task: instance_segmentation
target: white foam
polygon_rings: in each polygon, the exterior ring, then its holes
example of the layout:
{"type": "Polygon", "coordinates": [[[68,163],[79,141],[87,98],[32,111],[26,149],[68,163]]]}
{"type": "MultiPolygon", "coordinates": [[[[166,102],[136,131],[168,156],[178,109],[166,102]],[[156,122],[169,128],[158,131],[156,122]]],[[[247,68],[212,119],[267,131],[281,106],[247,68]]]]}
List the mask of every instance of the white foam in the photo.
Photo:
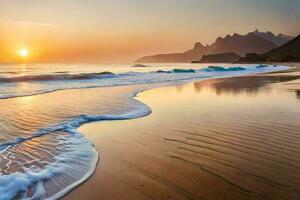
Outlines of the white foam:
{"type": "Polygon", "coordinates": [[[0,175],[0,200],[9,200],[14,198],[17,194],[24,193],[22,199],[33,199],[40,198],[52,200],[53,199],[58,199],[89,178],[94,172],[99,157],[97,152],[95,149],[93,144],[79,132],[76,129],[82,124],[94,121],[113,120],[121,120],[137,118],[145,116],[151,113],[150,108],[146,105],[139,103],[133,111],[119,115],[82,115],[70,121],[64,122],[41,130],[35,133],[31,137],[25,138],[19,138],[6,144],[7,146],[1,151],[6,151],[13,145],[15,145],[21,142],[45,135],[55,131],[63,130],[69,133],[68,137],[61,140],[59,145],[68,146],[68,151],[60,154],[54,157],[55,162],[46,164],[46,167],[42,169],[38,168],[23,168],[25,172],[17,172],[7,175],[0,175]],[[46,192],[43,185],[43,181],[53,178],[57,175],[62,174],[71,168],[74,161],[77,161],[83,158],[90,158],[91,162],[89,164],[88,170],[82,177],[78,177],[78,180],[63,188],[54,195],[50,197],[44,198],[46,192]],[[34,192],[33,196],[29,197],[27,196],[28,188],[34,184],[38,184],[34,192]]]}
{"type": "MultiPolygon", "coordinates": [[[[226,71],[209,70],[193,68],[196,73],[177,73],[174,70],[166,71],[171,73],[141,72],[130,72],[112,75],[96,75],[102,77],[99,79],[95,79],[95,76],[88,74],[89,79],[78,80],[76,79],[55,79],[51,81],[30,81],[31,79],[27,82],[28,87],[20,89],[20,87],[17,87],[19,83],[11,82],[1,84],[0,91],[0,99],[4,99],[17,97],[24,96],[29,96],[63,90],[84,88],[105,87],[128,85],[143,84],[160,83],[175,82],[192,80],[209,78],[227,76],[234,76],[246,74],[261,73],[267,72],[278,71],[288,69],[288,67],[284,66],[279,66],[273,67],[273,65],[269,65],[268,67],[260,68],[255,68],[260,65],[253,65],[249,66],[241,66],[246,70],[240,70],[234,71],[230,70],[226,71]],[[1,91],[1,87],[3,87],[3,94],[1,91]]],[[[73,78],[79,75],[72,75],[73,78]]],[[[60,74],[55,76],[61,76],[60,74]]]]}
{"type": "Polygon", "coordinates": [[[46,192],[43,186],[43,181],[50,179],[56,175],[64,173],[68,169],[70,169],[70,164],[75,160],[79,160],[84,157],[88,157],[92,158],[92,162],[90,164],[90,170],[82,177],[76,182],[64,188],[54,196],[47,199],[56,199],[62,196],[76,186],[88,178],[93,172],[95,168],[98,159],[98,155],[96,151],[85,137],[77,132],[75,137],[70,137],[69,140],[64,141],[61,143],[68,143],[68,147],[70,151],[62,153],[54,158],[56,161],[52,163],[48,163],[46,167],[42,169],[30,168],[23,168],[25,172],[17,172],[7,175],[0,175],[0,200],[6,200],[13,199],[16,195],[20,193],[24,193],[23,199],[35,199],[38,197],[43,197],[46,192]],[[35,191],[33,196],[29,197],[27,196],[28,188],[34,184],[37,184],[37,187],[35,191]]]}

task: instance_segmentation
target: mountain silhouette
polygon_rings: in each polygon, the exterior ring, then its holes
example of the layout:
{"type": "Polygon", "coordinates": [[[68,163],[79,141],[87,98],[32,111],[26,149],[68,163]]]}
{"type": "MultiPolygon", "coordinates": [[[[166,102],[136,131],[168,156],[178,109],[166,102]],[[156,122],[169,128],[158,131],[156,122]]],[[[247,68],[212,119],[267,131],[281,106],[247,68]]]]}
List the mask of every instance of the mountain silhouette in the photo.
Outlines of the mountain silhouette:
{"type": "Polygon", "coordinates": [[[287,43],[266,53],[262,54],[248,54],[244,57],[239,60],[239,62],[299,62],[300,60],[300,35],[298,35],[298,36],[287,43]]]}
{"type": "Polygon", "coordinates": [[[138,63],[175,63],[186,62],[200,59],[204,53],[208,51],[208,47],[207,46],[203,46],[200,42],[195,43],[195,44],[193,49],[186,51],[182,53],[161,54],[159,54],[151,56],[146,56],[141,58],[136,61],[138,63]]]}
{"type": "Polygon", "coordinates": [[[284,44],[288,42],[294,38],[293,36],[283,35],[285,34],[279,34],[276,36],[271,32],[270,31],[266,32],[260,32],[257,30],[252,33],[256,34],[258,36],[271,42],[278,46],[282,46],[284,44]]]}
{"type": "Polygon", "coordinates": [[[272,49],[277,47],[276,45],[268,40],[264,39],[253,33],[249,33],[246,35],[240,35],[235,33],[232,36],[228,35],[224,38],[219,37],[210,47],[210,53],[219,53],[232,52],[237,54],[241,56],[245,55],[247,53],[264,53],[272,49]]]}
{"type": "Polygon", "coordinates": [[[220,37],[216,39],[216,40],[213,44],[205,46],[198,42],[195,44],[193,49],[181,53],[161,54],[147,56],[140,58],[135,62],[142,63],[170,63],[189,62],[196,61],[201,59],[203,55],[229,53],[234,53],[240,56],[244,56],[248,53],[262,54],[271,50],[289,41],[293,37],[281,34],[276,36],[270,32],[260,32],[257,30],[244,35],[241,35],[236,33],[232,35],[228,35],[224,38],[220,37]]]}

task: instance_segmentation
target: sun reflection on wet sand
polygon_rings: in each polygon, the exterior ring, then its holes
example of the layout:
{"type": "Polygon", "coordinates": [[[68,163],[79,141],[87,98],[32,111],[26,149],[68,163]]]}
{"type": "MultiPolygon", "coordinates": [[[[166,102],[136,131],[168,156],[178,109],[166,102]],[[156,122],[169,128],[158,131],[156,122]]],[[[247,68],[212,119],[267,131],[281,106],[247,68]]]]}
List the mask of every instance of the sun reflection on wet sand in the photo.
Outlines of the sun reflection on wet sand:
{"type": "MultiPolygon", "coordinates": [[[[103,162],[96,172],[96,176],[65,199],[93,198],[86,192],[91,190],[100,198],[116,198],[131,199],[138,195],[135,191],[139,191],[154,199],[159,199],[166,195],[171,199],[184,199],[188,198],[197,199],[229,199],[233,200],[248,199],[299,199],[300,151],[298,147],[300,143],[299,137],[300,105],[294,91],[290,91],[287,83],[298,78],[292,77],[265,77],[254,76],[226,79],[209,80],[180,86],[159,88],[147,91],[139,95],[138,99],[151,107],[153,113],[145,118],[124,121],[95,123],[85,125],[79,129],[95,143],[97,148],[101,149],[103,162]],[[131,191],[125,189],[116,194],[111,192],[111,188],[134,188],[131,191]],[[141,189],[140,184],[148,190],[141,189]]],[[[148,199],[142,196],[138,199],[148,199]]]]}

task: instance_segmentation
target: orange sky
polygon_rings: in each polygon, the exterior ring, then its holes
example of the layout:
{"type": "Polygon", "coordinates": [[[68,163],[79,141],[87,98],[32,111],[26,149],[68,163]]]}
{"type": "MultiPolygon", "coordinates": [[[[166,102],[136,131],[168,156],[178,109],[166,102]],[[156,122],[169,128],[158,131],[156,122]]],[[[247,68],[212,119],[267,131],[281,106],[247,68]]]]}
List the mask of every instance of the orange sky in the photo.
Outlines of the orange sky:
{"type": "Polygon", "coordinates": [[[183,51],[192,47],[195,41],[199,41],[205,44],[210,44],[219,36],[223,36],[236,32],[244,34],[257,28],[263,31],[270,30],[276,33],[283,33],[295,35],[300,32],[300,28],[298,25],[300,4],[299,0],[289,0],[289,4],[280,0],[229,0],[225,1],[219,0],[189,0],[185,1],[175,0],[166,0],[162,1],[156,0],[127,0],[121,1],[113,0],[109,1],[97,0],[84,1],[80,0],[28,0],[16,1],[0,0],[0,62],[22,62],[18,55],[18,50],[22,48],[28,48],[30,54],[26,61],[31,62],[82,62],[86,61],[93,62],[131,62],[143,55],[183,51]]]}
{"type": "Polygon", "coordinates": [[[170,32],[139,32],[125,31],[121,32],[115,31],[106,31],[87,29],[82,29],[77,27],[59,26],[28,21],[18,21],[11,23],[0,23],[0,29],[2,30],[0,34],[1,39],[0,52],[0,62],[22,62],[18,54],[19,49],[26,48],[29,50],[30,54],[28,61],[41,62],[82,62],[87,61],[96,62],[130,62],[143,55],[166,50],[169,51],[180,51],[193,46],[194,41],[187,41],[184,35],[170,32]]]}

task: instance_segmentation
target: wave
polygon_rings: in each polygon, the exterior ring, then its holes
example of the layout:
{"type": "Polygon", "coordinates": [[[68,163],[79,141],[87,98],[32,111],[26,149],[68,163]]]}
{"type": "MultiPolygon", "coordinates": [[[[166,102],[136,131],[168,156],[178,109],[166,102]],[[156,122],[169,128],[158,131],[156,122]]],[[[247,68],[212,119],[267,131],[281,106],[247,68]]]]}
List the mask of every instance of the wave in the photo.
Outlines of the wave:
{"type": "Polygon", "coordinates": [[[13,82],[19,82],[38,81],[46,81],[65,80],[77,80],[94,79],[105,78],[116,77],[117,75],[111,72],[88,73],[71,74],[60,72],[62,73],[57,72],[56,74],[52,74],[34,75],[30,75],[14,77],[2,77],[0,78],[0,82],[6,83],[13,82]]]}
{"type": "Polygon", "coordinates": [[[203,70],[207,72],[227,72],[238,71],[242,71],[246,70],[246,68],[240,67],[231,67],[227,68],[218,66],[210,66],[204,69],[203,70]]]}
{"type": "Polygon", "coordinates": [[[0,175],[0,199],[4,200],[19,199],[47,199],[51,200],[58,199],[90,177],[93,173],[96,167],[97,162],[99,157],[97,152],[92,146],[91,142],[81,134],[73,131],[73,135],[69,138],[65,138],[59,145],[68,144],[68,152],[64,152],[54,157],[55,162],[48,162],[40,163],[46,165],[43,169],[37,168],[29,168],[23,167],[23,172],[16,172],[6,175],[0,175]],[[77,160],[85,160],[89,168],[87,172],[75,182],[68,186],[64,188],[60,188],[60,192],[58,190],[54,196],[48,196],[44,186],[44,182],[52,180],[57,176],[67,173],[68,170],[73,170],[74,165],[69,165],[75,162],[77,160]]]}
{"type": "MultiPolygon", "coordinates": [[[[3,150],[6,150],[12,146],[28,140],[48,134],[52,132],[61,131],[65,131],[69,132],[71,130],[78,128],[83,124],[95,121],[114,120],[121,120],[132,119],[142,117],[147,115],[151,113],[151,109],[147,106],[143,104],[143,108],[138,109],[129,113],[127,113],[120,115],[81,115],[69,121],[63,122],[60,123],[53,126],[50,126],[46,128],[43,128],[34,133],[29,137],[21,137],[14,139],[16,140],[6,142],[4,143],[0,143],[0,151],[2,154],[3,150]]],[[[136,92],[134,96],[136,96],[136,92]]]]}
{"type": "Polygon", "coordinates": [[[7,83],[7,85],[3,84],[0,88],[0,99],[5,99],[28,96],[32,96],[47,93],[63,90],[92,88],[101,87],[107,87],[142,84],[165,83],[188,81],[191,80],[217,77],[235,76],[251,74],[272,72],[285,70],[289,68],[285,66],[270,66],[261,68],[256,66],[240,67],[229,67],[229,68],[214,66],[209,66],[211,67],[196,69],[185,69],[161,70],[150,72],[129,72],[116,74],[109,72],[91,73],[71,74],[59,73],[48,75],[40,75],[17,77],[0,78],[0,84],[1,82],[7,83]],[[15,84],[26,82],[29,83],[26,87],[17,87],[15,84]],[[66,81],[63,83],[58,83],[55,81],[66,81]]]}
{"type": "MultiPolygon", "coordinates": [[[[269,66],[267,65],[260,65],[256,66],[257,69],[261,68],[265,68],[269,66]]],[[[275,66],[275,65],[274,64],[274,66],[275,66]]]]}
{"type": "MultiPolygon", "coordinates": [[[[227,72],[242,71],[246,70],[246,68],[240,67],[228,67],[228,68],[217,66],[209,66],[209,67],[202,69],[198,70],[192,69],[181,69],[165,70],[159,70],[155,72],[158,73],[195,73],[200,71],[207,72],[227,72]]],[[[262,65],[260,65],[256,67],[258,69],[263,67],[258,67],[262,65]]]]}
{"type": "Polygon", "coordinates": [[[132,67],[137,68],[142,68],[151,67],[151,66],[140,64],[135,64],[137,65],[133,65],[132,67]]]}
{"type": "MultiPolygon", "coordinates": [[[[69,71],[57,71],[59,72],[54,72],[53,74],[31,75],[20,76],[12,77],[0,77],[0,82],[5,83],[27,82],[34,81],[52,81],[75,80],[84,80],[93,79],[112,78],[120,76],[136,75],[141,74],[150,74],[154,72],[143,73],[137,72],[129,72],[120,74],[116,74],[108,71],[95,73],[85,73],[71,74],[67,72],[69,71]]],[[[153,73],[187,73],[208,72],[226,72],[243,71],[247,70],[246,68],[242,67],[228,67],[228,68],[217,66],[209,66],[209,67],[201,69],[191,69],[177,68],[170,70],[158,70],[153,73]]],[[[259,65],[254,68],[257,69],[267,68],[270,66],[266,65],[259,65]]],[[[272,66],[276,68],[276,65],[272,66]]]]}
{"type": "MultiPolygon", "coordinates": [[[[59,131],[63,131],[70,134],[61,140],[59,145],[68,145],[68,152],[64,152],[54,157],[55,162],[48,162],[43,169],[29,168],[23,167],[24,171],[22,172],[16,172],[6,175],[0,175],[0,199],[6,200],[21,197],[21,199],[45,199],[52,200],[60,198],[89,178],[95,170],[99,157],[99,156],[93,144],[82,134],[76,130],[79,127],[83,124],[96,121],[115,120],[124,120],[138,118],[146,116],[151,113],[150,107],[138,101],[139,102],[132,111],[118,115],[81,115],[71,120],[63,122],[41,129],[34,133],[29,137],[16,138],[15,140],[0,144],[1,149],[1,153],[8,151],[10,148],[23,142],[59,131]],[[54,179],[55,176],[70,172],[78,160],[90,158],[90,162],[83,162],[88,164],[88,171],[76,181],[54,193],[53,195],[49,196],[46,191],[44,185],[45,181],[54,179]],[[32,190],[33,184],[35,189],[32,190]],[[30,196],[27,194],[31,193],[30,196]]],[[[140,91],[131,96],[135,97],[140,91]]]]}
{"type": "Polygon", "coordinates": [[[12,71],[2,71],[4,72],[0,72],[0,74],[20,74],[20,72],[12,71]]]}
{"type": "Polygon", "coordinates": [[[155,72],[157,73],[196,73],[196,70],[192,69],[174,69],[169,71],[159,70],[155,72]]]}

